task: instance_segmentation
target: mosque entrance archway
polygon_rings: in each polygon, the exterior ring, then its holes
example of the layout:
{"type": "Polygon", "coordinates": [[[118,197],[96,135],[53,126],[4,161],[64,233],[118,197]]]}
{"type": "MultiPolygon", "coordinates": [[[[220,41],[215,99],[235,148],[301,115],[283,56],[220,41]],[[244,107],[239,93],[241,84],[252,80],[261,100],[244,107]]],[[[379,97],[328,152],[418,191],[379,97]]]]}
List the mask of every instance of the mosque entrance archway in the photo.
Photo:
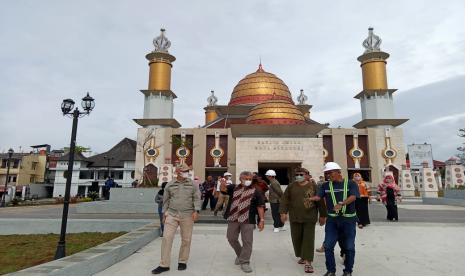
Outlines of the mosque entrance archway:
{"type": "Polygon", "coordinates": [[[258,173],[263,176],[264,179],[266,179],[265,175],[266,171],[271,169],[275,171],[277,175],[276,178],[280,183],[282,185],[287,185],[292,182],[295,176],[294,171],[296,168],[301,166],[301,162],[284,163],[264,162],[259,162],[258,165],[258,173]]]}
{"type": "Polygon", "coordinates": [[[157,183],[158,175],[158,168],[152,164],[148,164],[144,169],[144,174],[143,183],[148,186],[152,186],[157,183]]]}

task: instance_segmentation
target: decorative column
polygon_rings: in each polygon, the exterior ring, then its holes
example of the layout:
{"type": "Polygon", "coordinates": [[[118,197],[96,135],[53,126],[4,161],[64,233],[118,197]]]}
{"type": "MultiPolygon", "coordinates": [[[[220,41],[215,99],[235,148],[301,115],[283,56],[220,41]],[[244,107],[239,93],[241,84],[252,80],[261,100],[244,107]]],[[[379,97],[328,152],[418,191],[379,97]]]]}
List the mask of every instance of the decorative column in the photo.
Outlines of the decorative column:
{"type": "Polygon", "coordinates": [[[458,162],[459,159],[456,157],[451,157],[450,159],[446,161],[445,176],[445,189],[456,188],[462,186],[462,188],[465,184],[464,167],[460,164],[458,162]]]}
{"type": "Polygon", "coordinates": [[[412,176],[410,171],[407,167],[406,165],[402,165],[402,169],[399,176],[399,184],[401,191],[402,196],[407,197],[411,197],[415,196],[415,188],[413,182],[412,176]]]}
{"type": "Polygon", "coordinates": [[[426,197],[437,198],[438,196],[438,186],[436,182],[436,178],[435,178],[433,169],[428,167],[428,162],[424,162],[422,163],[423,167],[420,171],[420,189],[419,189],[421,197],[426,197]]]}
{"type": "Polygon", "coordinates": [[[354,167],[358,169],[360,168],[360,160],[363,158],[364,154],[363,150],[359,148],[358,139],[358,132],[353,132],[353,147],[349,150],[349,154],[352,159],[353,159],[354,163],[354,167]]]}

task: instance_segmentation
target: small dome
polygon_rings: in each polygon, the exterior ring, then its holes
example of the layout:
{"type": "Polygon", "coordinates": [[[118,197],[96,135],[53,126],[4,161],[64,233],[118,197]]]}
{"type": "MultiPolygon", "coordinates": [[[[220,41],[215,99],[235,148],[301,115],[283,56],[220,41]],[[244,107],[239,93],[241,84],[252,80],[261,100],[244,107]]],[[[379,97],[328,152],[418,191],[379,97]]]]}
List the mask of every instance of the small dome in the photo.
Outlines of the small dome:
{"type": "Polygon", "coordinates": [[[273,99],[257,105],[249,112],[247,119],[247,124],[254,124],[277,125],[301,125],[305,124],[305,118],[301,111],[293,104],[286,100],[275,100],[273,99]]]}
{"type": "Polygon", "coordinates": [[[255,72],[246,76],[234,87],[229,104],[229,106],[246,105],[254,105],[262,103],[268,100],[275,99],[283,100],[293,104],[292,97],[288,87],[284,82],[273,74],[264,71],[260,63],[258,70],[255,72]]]}

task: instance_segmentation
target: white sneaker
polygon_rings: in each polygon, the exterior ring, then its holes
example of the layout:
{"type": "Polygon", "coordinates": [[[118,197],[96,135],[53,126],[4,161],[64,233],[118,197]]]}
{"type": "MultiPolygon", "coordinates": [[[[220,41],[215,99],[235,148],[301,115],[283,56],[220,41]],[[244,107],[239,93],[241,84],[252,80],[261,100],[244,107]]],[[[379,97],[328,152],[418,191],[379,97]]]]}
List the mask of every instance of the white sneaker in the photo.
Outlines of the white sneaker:
{"type": "Polygon", "coordinates": [[[280,232],[280,229],[278,228],[274,228],[273,232],[276,233],[280,232]]]}
{"type": "Polygon", "coordinates": [[[288,230],[284,227],[280,227],[279,230],[281,231],[285,231],[288,230]]]}

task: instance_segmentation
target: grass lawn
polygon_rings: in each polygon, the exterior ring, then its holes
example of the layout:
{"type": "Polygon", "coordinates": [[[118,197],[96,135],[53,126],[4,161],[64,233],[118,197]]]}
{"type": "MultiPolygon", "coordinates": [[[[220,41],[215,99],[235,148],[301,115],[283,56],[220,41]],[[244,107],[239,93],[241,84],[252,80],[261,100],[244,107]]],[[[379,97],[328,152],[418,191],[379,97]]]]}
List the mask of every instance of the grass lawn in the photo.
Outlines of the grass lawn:
{"type": "MultiPolygon", "coordinates": [[[[34,235],[0,235],[0,274],[9,273],[40,264],[53,260],[57,243],[59,239],[59,235],[55,234],[38,234],[34,235]]],[[[116,233],[87,233],[67,234],[66,239],[66,252],[67,256],[111,240],[126,233],[124,232],[116,233]]]]}

